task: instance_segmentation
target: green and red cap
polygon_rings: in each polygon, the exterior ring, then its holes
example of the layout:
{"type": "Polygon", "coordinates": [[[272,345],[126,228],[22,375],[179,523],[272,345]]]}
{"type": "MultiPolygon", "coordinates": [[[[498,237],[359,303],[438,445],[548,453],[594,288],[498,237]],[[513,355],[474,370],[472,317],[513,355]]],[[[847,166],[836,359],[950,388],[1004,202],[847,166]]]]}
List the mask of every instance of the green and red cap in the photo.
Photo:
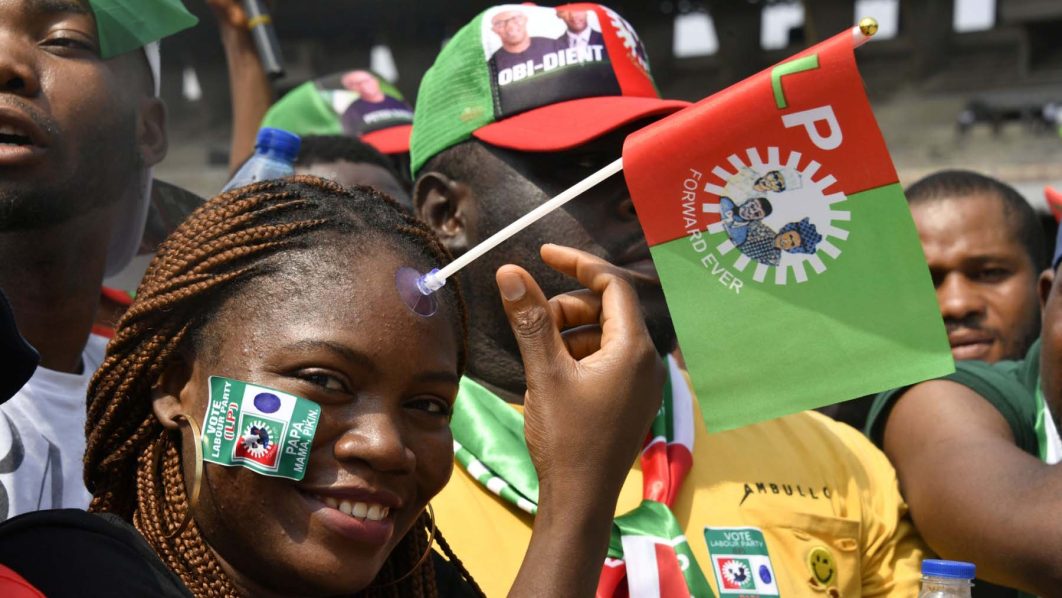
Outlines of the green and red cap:
{"type": "Polygon", "coordinates": [[[394,86],[378,75],[366,69],[353,69],[323,77],[297,86],[276,102],[269,110],[260,126],[280,128],[302,136],[315,135],[345,135],[358,138],[384,154],[403,154],[408,152],[413,119],[413,109],[394,86]]]}
{"type": "Polygon", "coordinates": [[[669,114],[690,105],[686,102],[661,99],[651,76],[647,55],[634,29],[618,13],[597,3],[571,3],[554,8],[525,4],[496,5],[479,14],[449,40],[421,82],[410,148],[412,172],[416,173],[433,155],[473,137],[494,146],[529,152],[561,151],[577,147],[635,120],[669,114]]]}

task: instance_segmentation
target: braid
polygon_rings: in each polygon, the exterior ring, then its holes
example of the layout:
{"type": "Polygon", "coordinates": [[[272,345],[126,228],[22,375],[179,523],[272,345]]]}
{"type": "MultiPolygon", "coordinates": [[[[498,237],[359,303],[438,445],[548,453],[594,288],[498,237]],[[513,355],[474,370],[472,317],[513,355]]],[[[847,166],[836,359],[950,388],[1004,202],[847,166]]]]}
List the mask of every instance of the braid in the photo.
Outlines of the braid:
{"type": "MultiPolygon", "coordinates": [[[[278,270],[276,255],[287,250],[329,243],[349,243],[351,234],[398,240],[404,249],[440,265],[450,261],[450,255],[426,226],[407,214],[398,203],[367,188],[346,188],[322,179],[306,176],[260,183],[217,196],[196,210],[160,247],[139,288],[134,303],[121,319],[104,361],[89,385],[86,428],[85,483],[93,495],[90,511],[115,513],[135,526],[171,571],[198,597],[239,597],[239,591],[226,575],[193,521],[172,539],[165,536],[181,524],[189,508],[182,469],[179,433],[166,431],[151,411],[151,390],[176,357],[190,345],[195,349],[200,333],[218,307],[241,283],[278,270]]],[[[366,596],[437,596],[434,567],[429,558],[405,578],[428,548],[427,515],[423,515],[388,558],[376,581],[362,593],[366,596]]],[[[464,368],[468,319],[458,285],[447,285],[445,292],[458,316],[459,368],[464,368]]],[[[470,577],[446,545],[445,552],[472,584],[470,577]]]]}

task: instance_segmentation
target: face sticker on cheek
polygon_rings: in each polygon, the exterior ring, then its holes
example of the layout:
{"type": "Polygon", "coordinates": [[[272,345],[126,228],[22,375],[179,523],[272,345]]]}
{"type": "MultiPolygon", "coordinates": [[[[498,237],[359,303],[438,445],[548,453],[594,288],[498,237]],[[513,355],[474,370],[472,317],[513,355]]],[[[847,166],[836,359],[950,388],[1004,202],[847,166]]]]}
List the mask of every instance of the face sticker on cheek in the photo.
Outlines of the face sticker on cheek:
{"type": "Polygon", "coordinates": [[[205,461],[229,467],[240,466],[264,475],[301,481],[305,475],[313,439],[320,419],[321,407],[315,402],[280,391],[240,381],[212,375],[209,379],[209,400],[203,423],[202,448],[205,461]]]}

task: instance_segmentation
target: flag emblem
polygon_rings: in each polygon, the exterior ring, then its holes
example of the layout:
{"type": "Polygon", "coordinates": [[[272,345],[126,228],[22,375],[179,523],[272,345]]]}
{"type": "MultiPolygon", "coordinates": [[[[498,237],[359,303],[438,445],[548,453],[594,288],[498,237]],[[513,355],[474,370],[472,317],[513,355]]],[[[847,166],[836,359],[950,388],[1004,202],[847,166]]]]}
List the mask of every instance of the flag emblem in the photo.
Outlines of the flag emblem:
{"type": "Polygon", "coordinates": [[[809,273],[806,265],[817,275],[828,269],[820,254],[835,260],[842,254],[839,245],[848,239],[848,231],[838,223],[851,219],[850,212],[834,208],[848,198],[836,185],[836,178],[827,174],[819,174],[820,164],[814,160],[804,159],[800,152],[788,152],[783,162],[778,147],[766,147],[766,160],[758,148],[746,148],[743,158],[736,154],[729,155],[726,165],[717,165],[711,169],[704,188],[708,200],[702,202],[702,212],[720,219],[708,225],[707,232],[724,265],[728,262],[740,273],[752,273],[752,280],[761,284],[769,278],[774,284],[785,285],[791,277],[798,283],[807,282],[809,273]]]}
{"type": "Polygon", "coordinates": [[[719,559],[718,564],[720,570],[722,574],[724,589],[756,589],[749,562],[744,559],[719,559]]]}
{"type": "Polygon", "coordinates": [[[250,460],[272,469],[277,465],[279,454],[277,441],[281,434],[282,427],[280,423],[258,418],[250,420],[244,427],[240,439],[235,448],[234,460],[250,460]]]}

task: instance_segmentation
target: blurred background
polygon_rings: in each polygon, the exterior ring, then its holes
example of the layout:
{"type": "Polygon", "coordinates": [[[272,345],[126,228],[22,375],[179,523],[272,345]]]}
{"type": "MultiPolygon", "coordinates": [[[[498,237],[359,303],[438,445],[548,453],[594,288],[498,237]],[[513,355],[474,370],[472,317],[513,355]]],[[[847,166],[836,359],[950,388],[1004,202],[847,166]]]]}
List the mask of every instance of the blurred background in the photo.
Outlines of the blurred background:
{"type": "MultiPolygon", "coordinates": [[[[654,75],[663,97],[698,100],[852,25],[865,15],[877,18],[881,28],[873,41],[856,52],[859,65],[879,122],[904,185],[945,166],[969,168],[995,176],[1013,185],[1044,212],[1043,185],[1062,185],[1062,0],[614,0],[604,2],[633,24],[647,48],[654,75]]],[[[392,81],[413,102],[420,79],[448,37],[481,10],[497,2],[475,1],[373,0],[273,0],[273,15],[288,73],[274,85],[278,96],[308,79],[345,69],[368,66],[392,81]]],[[[201,25],[167,40],[163,49],[165,98],[170,109],[171,150],[156,174],[209,198],[226,182],[231,113],[225,62],[213,15],[202,0],[184,0],[201,19],[201,25]]]]}

